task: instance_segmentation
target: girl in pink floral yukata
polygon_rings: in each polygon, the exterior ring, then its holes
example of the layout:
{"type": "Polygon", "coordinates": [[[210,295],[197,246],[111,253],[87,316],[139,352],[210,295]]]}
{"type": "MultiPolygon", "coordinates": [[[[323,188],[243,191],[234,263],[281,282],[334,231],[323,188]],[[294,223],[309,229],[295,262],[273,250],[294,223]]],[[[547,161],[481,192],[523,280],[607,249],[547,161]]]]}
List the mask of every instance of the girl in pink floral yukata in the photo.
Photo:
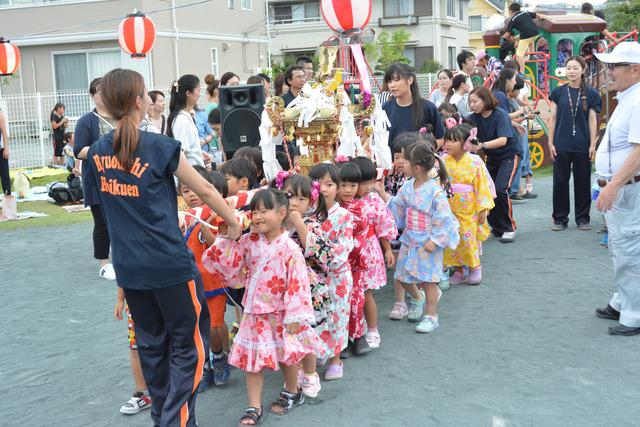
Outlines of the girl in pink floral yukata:
{"type": "Polygon", "coordinates": [[[359,166],[361,173],[361,181],[358,186],[357,195],[363,202],[363,215],[368,225],[368,232],[361,253],[362,261],[366,267],[359,276],[364,292],[364,316],[367,325],[366,340],[371,348],[378,348],[380,344],[380,336],[377,328],[378,318],[377,307],[373,292],[385,286],[387,282],[387,267],[391,268],[395,261],[390,241],[396,238],[397,230],[394,219],[385,202],[374,190],[377,174],[377,170],[372,160],[367,157],[357,157],[352,161],[359,166]]]}
{"type": "Polygon", "coordinates": [[[322,163],[314,166],[310,171],[309,177],[320,184],[320,190],[326,201],[328,212],[328,216],[321,226],[326,242],[330,245],[332,258],[328,265],[327,278],[327,284],[332,302],[332,311],[328,316],[327,321],[315,328],[322,341],[328,346],[329,363],[325,373],[325,380],[336,380],[343,377],[343,365],[340,359],[340,354],[346,347],[348,343],[348,329],[350,308],[349,299],[353,284],[349,255],[354,247],[353,231],[354,227],[353,215],[339,205],[336,200],[337,193],[340,182],[339,173],[334,164],[322,163]]]}
{"type": "Polygon", "coordinates": [[[239,422],[238,426],[255,425],[262,421],[263,413],[262,403],[263,369],[284,370],[285,386],[280,395],[270,406],[272,414],[283,415],[304,402],[304,395],[298,385],[299,365],[307,354],[315,353],[321,344],[312,326],[315,321],[308,274],[304,257],[299,247],[281,227],[288,213],[289,203],[285,193],[275,190],[259,190],[251,201],[253,227],[251,233],[243,235],[238,242],[226,239],[219,239],[203,254],[203,264],[209,272],[221,274],[230,283],[243,283],[246,289],[243,300],[244,314],[229,357],[230,363],[246,372],[246,377],[249,405],[239,422]]]}
{"type": "MultiPolygon", "coordinates": [[[[282,171],[277,176],[274,183],[277,188],[283,190],[289,199],[289,214],[285,224],[291,232],[291,238],[302,248],[307,264],[311,289],[312,301],[315,314],[315,329],[325,323],[333,311],[329,289],[327,285],[327,270],[332,259],[331,246],[326,242],[322,224],[329,217],[324,196],[320,193],[320,184],[316,181],[312,181],[308,176],[282,171]]],[[[322,348],[315,353],[308,354],[302,361],[301,388],[306,397],[315,398],[321,389],[320,380],[316,370],[318,359],[322,364],[327,357],[328,345],[322,341],[322,348]]]]}

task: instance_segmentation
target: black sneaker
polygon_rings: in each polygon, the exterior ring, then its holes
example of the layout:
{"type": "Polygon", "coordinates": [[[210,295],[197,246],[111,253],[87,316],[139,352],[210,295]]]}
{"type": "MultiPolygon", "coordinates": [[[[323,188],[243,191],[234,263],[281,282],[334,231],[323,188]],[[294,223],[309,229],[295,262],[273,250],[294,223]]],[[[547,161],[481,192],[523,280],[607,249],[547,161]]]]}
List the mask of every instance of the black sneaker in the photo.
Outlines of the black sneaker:
{"type": "Polygon", "coordinates": [[[618,325],[613,327],[609,327],[608,330],[609,334],[612,335],[631,336],[640,334],[640,327],[631,327],[620,324],[618,325]]]}
{"type": "Polygon", "coordinates": [[[509,197],[512,202],[516,203],[520,203],[525,201],[526,199],[522,196],[518,194],[514,194],[516,195],[510,195],[509,197]]]}
{"type": "Polygon", "coordinates": [[[567,229],[568,225],[565,223],[556,223],[552,228],[553,231],[562,231],[566,229],[567,229]]]}
{"type": "Polygon", "coordinates": [[[534,199],[538,197],[538,195],[534,193],[530,192],[526,192],[522,197],[524,199],[534,199]]]}
{"type": "Polygon", "coordinates": [[[604,308],[599,308],[595,310],[596,314],[598,318],[613,320],[619,320],[620,316],[620,312],[616,310],[612,307],[608,305],[604,308]]]}
{"type": "Polygon", "coordinates": [[[353,344],[354,349],[354,353],[357,355],[363,355],[371,351],[372,349],[366,340],[366,339],[365,335],[361,337],[356,339],[353,344]]]}
{"type": "Polygon", "coordinates": [[[353,344],[351,341],[349,341],[347,346],[340,354],[340,359],[347,359],[354,355],[353,344]]]}

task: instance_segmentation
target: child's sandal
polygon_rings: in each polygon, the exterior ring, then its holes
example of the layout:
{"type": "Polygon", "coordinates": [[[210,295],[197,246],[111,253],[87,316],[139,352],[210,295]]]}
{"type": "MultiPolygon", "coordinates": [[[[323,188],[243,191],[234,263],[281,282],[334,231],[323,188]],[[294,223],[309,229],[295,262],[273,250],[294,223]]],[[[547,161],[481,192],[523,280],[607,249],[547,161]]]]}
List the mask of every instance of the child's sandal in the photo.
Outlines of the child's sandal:
{"type": "Polygon", "coordinates": [[[243,414],[238,422],[237,427],[251,426],[260,424],[262,422],[263,418],[262,408],[248,407],[243,414]],[[251,423],[245,423],[242,421],[251,421],[251,423]]]}
{"type": "Polygon", "coordinates": [[[270,410],[272,414],[277,415],[284,415],[290,413],[295,406],[303,405],[304,401],[304,395],[301,389],[298,389],[298,392],[295,394],[289,392],[285,390],[282,390],[278,399],[271,403],[271,407],[270,410]]]}

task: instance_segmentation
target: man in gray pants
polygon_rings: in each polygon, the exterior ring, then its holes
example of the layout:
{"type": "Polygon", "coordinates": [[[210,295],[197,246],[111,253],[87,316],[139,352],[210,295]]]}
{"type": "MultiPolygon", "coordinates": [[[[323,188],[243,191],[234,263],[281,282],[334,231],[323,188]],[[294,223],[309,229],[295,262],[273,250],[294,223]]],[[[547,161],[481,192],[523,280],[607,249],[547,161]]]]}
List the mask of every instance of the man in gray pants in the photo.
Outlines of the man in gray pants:
{"type": "Polygon", "coordinates": [[[609,334],[629,336],[640,334],[640,78],[640,43],[620,43],[611,53],[595,54],[599,60],[609,65],[612,79],[612,87],[618,91],[617,96],[618,105],[607,124],[606,132],[596,154],[596,173],[601,190],[595,206],[604,214],[609,234],[609,248],[613,263],[616,290],[608,306],[596,310],[596,315],[601,318],[618,320],[619,324],[609,328],[609,334]]]}

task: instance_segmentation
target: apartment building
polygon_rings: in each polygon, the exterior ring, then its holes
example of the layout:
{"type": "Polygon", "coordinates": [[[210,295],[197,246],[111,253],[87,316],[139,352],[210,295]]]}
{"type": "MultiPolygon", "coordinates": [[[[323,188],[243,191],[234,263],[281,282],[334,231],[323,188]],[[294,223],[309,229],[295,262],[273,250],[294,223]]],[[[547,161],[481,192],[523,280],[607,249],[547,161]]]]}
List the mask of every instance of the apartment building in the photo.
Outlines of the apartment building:
{"type": "MultiPolygon", "coordinates": [[[[446,67],[454,67],[456,63],[455,57],[460,50],[469,47],[469,0],[373,0],[372,16],[368,27],[379,33],[383,31],[391,32],[401,29],[406,29],[412,34],[404,54],[419,71],[425,61],[435,59],[446,67]]],[[[274,56],[308,54],[314,52],[318,45],[331,36],[332,32],[322,20],[319,0],[269,0],[269,18],[272,49],[274,56]]]]}
{"type": "Polygon", "coordinates": [[[224,71],[233,71],[243,79],[254,73],[260,67],[266,67],[268,63],[265,8],[265,0],[214,0],[205,2],[190,0],[0,0],[0,36],[8,38],[20,48],[22,60],[19,72],[0,87],[3,94],[42,92],[63,92],[88,90],[89,81],[111,69],[121,67],[134,69],[142,73],[149,87],[168,87],[179,75],[190,73],[202,77],[210,72],[219,77],[224,71]],[[135,9],[149,15],[157,27],[157,37],[154,49],[145,59],[132,59],[120,49],[117,39],[117,31],[120,21],[135,9]]]}

